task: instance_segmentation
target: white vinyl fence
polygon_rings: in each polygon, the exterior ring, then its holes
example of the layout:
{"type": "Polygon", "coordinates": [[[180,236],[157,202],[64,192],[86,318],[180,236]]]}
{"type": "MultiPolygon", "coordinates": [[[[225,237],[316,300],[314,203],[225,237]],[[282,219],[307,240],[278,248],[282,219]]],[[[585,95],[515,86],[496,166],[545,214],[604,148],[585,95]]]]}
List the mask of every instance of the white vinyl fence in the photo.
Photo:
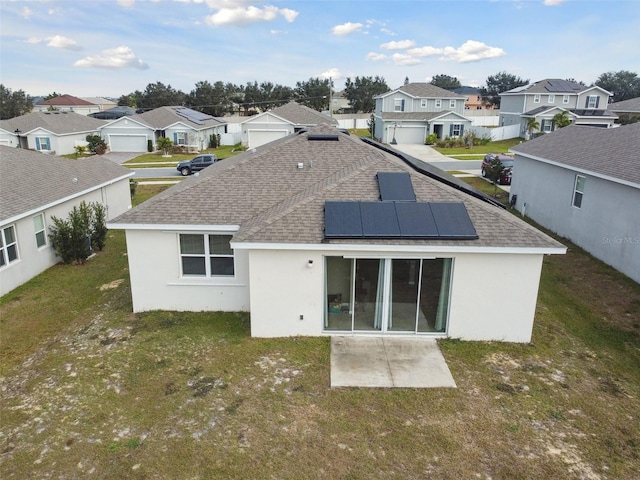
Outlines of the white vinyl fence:
{"type": "Polygon", "coordinates": [[[477,126],[472,126],[468,128],[479,137],[490,136],[492,141],[505,140],[505,139],[518,138],[520,135],[520,125],[516,124],[502,127],[493,128],[489,128],[477,126]]]}

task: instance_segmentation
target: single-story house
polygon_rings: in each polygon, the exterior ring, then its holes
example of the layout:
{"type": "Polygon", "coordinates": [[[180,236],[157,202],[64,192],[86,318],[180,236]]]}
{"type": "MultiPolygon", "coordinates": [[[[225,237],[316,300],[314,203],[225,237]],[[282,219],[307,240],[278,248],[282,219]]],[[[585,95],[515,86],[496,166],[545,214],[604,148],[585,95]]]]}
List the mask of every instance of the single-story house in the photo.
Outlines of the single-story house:
{"type": "Polygon", "coordinates": [[[86,135],[99,135],[99,128],[105,125],[105,121],[92,118],[74,112],[52,111],[32,112],[22,116],[0,121],[0,144],[19,148],[36,150],[43,153],[62,155],[75,153],[75,145],[86,145],[86,135]]]}
{"type": "Polygon", "coordinates": [[[34,106],[34,111],[37,112],[55,111],[64,112],[74,112],[81,115],[86,115],[97,112],[102,110],[101,105],[70,95],[66,94],[49,99],[37,102],[34,106]]]}
{"type": "Polygon", "coordinates": [[[608,109],[618,115],[619,119],[619,123],[626,123],[627,120],[631,120],[640,121],[640,97],[639,97],[629,99],[609,104],[608,109]]]}
{"type": "Polygon", "coordinates": [[[511,200],[515,208],[541,225],[567,238],[596,257],[640,283],[640,122],[611,129],[596,129],[584,126],[570,126],[513,147],[516,174],[511,185],[511,200]]]}
{"type": "Polygon", "coordinates": [[[374,132],[375,138],[384,143],[392,144],[424,144],[427,136],[435,133],[440,140],[446,137],[461,137],[472,124],[471,120],[464,116],[466,96],[449,91],[428,83],[410,83],[396,89],[374,97],[375,101],[374,124],[374,132]]]}
{"type": "Polygon", "coordinates": [[[59,261],[48,237],[51,217],[66,218],[71,210],[82,202],[99,202],[106,206],[108,220],[112,219],[131,208],[129,180],[133,172],[109,160],[96,156],[80,160],[72,160],[56,156],[45,156],[30,150],[0,146],[0,296],[5,294],[34,277],[59,261]]]}
{"type": "Polygon", "coordinates": [[[171,138],[174,145],[181,145],[197,151],[205,150],[209,146],[212,135],[221,135],[225,133],[226,122],[216,117],[181,106],[164,106],[139,114],[122,117],[107,123],[100,128],[100,133],[112,152],[148,152],[148,142],[151,142],[152,149],[155,150],[158,138],[163,137],[171,138]]]}
{"type": "Polygon", "coordinates": [[[548,254],[564,254],[565,247],[515,216],[483,194],[438,169],[372,141],[345,134],[334,127],[318,126],[220,161],[109,222],[108,228],[125,229],[134,312],[163,310],[184,311],[250,311],[253,337],[310,336],[341,334],[421,335],[477,340],[530,342],[543,257],[548,254]]]}
{"type": "Polygon", "coordinates": [[[338,122],[332,117],[292,101],[284,105],[251,117],[241,123],[242,143],[249,148],[255,148],[306,128],[318,125],[332,125],[337,126],[338,122]]]}

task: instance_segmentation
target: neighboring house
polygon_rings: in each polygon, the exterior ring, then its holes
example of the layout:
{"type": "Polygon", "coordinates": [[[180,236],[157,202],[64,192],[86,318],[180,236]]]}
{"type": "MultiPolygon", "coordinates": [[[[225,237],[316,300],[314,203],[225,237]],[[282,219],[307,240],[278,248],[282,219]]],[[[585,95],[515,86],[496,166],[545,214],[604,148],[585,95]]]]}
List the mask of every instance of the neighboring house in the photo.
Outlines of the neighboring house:
{"type": "Polygon", "coordinates": [[[439,139],[447,137],[459,137],[463,135],[465,130],[471,126],[471,121],[464,116],[464,105],[466,97],[435,86],[429,83],[410,83],[399,88],[375,97],[376,104],[374,116],[374,135],[380,142],[392,144],[424,144],[427,136],[435,133],[439,139]]]}
{"type": "Polygon", "coordinates": [[[257,115],[253,116],[241,123],[242,143],[249,148],[255,148],[306,128],[318,125],[339,125],[336,119],[300,104],[292,101],[281,106],[257,115]]]}
{"type": "Polygon", "coordinates": [[[0,146],[0,296],[7,293],[60,261],[50,244],[49,229],[52,224],[51,217],[66,218],[71,210],[83,201],[101,203],[107,207],[107,219],[111,219],[131,208],[129,178],[134,174],[129,170],[109,160],[96,156],[80,160],[72,160],[55,156],[45,156],[29,150],[0,146]]]}
{"type": "Polygon", "coordinates": [[[462,86],[462,87],[450,90],[457,94],[464,95],[466,98],[464,104],[465,110],[492,110],[496,108],[492,105],[483,102],[481,93],[480,89],[476,87],[466,86],[462,86]]]}
{"type": "Polygon", "coordinates": [[[151,141],[152,147],[155,151],[158,138],[163,137],[170,138],[175,145],[180,145],[194,150],[201,151],[208,148],[212,135],[221,135],[225,133],[226,122],[213,116],[180,106],[164,106],[143,113],[130,116],[124,116],[108,123],[100,128],[101,135],[113,152],[148,152],[148,142],[151,141]]]}
{"type": "Polygon", "coordinates": [[[86,101],[99,107],[100,111],[104,111],[117,107],[117,102],[101,97],[81,97],[81,99],[86,101]]]}
{"type": "Polygon", "coordinates": [[[640,121],[640,97],[630,99],[626,100],[609,104],[608,109],[617,115],[618,115],[621,124],[626,119],[633,120],[635,117],[636,121],[640,121]]]}
{"type": "Polygon", "coordinates": [[[100,105],[95,104],[77,97],[65,94],[48,100],[44,100],[39,102],[34,105],[34,111],[37,112],[55,111],[64,112],[74,112],[81,115],[87,115],[101,110],[100,105]]]}
{"type": "Polygon", "coordinates": [[[163,310],[186,311],[251,311],[251,335],[261,337],[345,334],[409,334],[477,340],[530,342],[543,257],[548,254],[563,254],[566,248],[518,218],[488,197],[442,171],[374,142],[339,132],[335,127],[318,126],[220,161],[109,222],[108,228],[125,229],[134,312],[163,310]]]}
{"type": "Polygon", "coordinates": [[[34,150],[44,153],[62,155],[75,153],[75,145],[86,145],[86,136],[90,134],[95,135],[99,134],[99,128],[105,125],[105,121],[92,118],[72,112],[47,111],[43,112],[32,112],[22,116],[0,121],[0,144],[34,150]]]}
{"type": "Polygon", "coordinates": [[[90,117],[105,120],[112,120],[120,118],[124,116],[132,116],[136,114],[136,110],[130,107],[126,106],[116,106],[109,109],[87,115],[90,117]]]}
{"type": "Polygon", "coordinates": [[[512,201],[517,209],[543,226],[567,238],[596,257],[640,283],[640,122],[613,129],[595,129],[582,126],[570,126],[511,148],[515,155],[515,172],[511,189],[512,201]]]}
{"type": "Polygon", "coordinates": [[[331,101],[332,103],[332,112],[340,114],[347,113],[351,113],[352,112],[350,101],[346,98],[345,94],[345,90],[333,93],[331,101]]]}
{"type": "Polygon", "coordinates": [[[569,118],[573,124],[607,128],[612,128],[617,117],[613,112],[607,110],[611,93],[597,86],[588,87],[578,83],[557,79],[547,79],[500,93],[501,100],[500,113],[500,126],[520,125],[520,137],[526,138],[527,133],[527,122],[532,118],[536,120],[540,126],[539,131],[545,133],[553,132],[556,128],[552,118],[557,114],[567,110],[569,118]]]}

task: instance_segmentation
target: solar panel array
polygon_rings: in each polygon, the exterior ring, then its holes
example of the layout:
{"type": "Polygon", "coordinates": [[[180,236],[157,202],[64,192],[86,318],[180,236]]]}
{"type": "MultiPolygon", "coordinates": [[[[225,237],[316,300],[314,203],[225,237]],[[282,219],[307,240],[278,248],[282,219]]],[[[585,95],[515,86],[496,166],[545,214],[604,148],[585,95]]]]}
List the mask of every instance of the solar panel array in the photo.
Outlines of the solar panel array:
{"type": "Polygon", "coordinates": [[[548,80],[546,90],[550,92],[573,92],[578,90],[575,83],[569,81],[563,80],[548,80]]]}
{"type": "Polygon", "coordinates": [[[380,193],[380,197],[382,201],[410,201],[415,202],[416,198],[411,181],[410,176],[408,172],[379,172],[377,175],[380,193]]]}
{"type": "Polygon", "coordinates": [[[206,120],[215,119],[213,116],[187,108],[179,108],[181,109],[176,109],[176,113],[181,116],[194,123],[199,125],[203,125],[206,120]]]}
{"type": "Polygon", "coordinates": [[[389,239],[394,238],[443,239],[466,240],[479,238],[466,209],[462,202],[405,202],[401,201],[373,202],[326,201],[325,206],[325,238],[338,238],[389,239]]]}

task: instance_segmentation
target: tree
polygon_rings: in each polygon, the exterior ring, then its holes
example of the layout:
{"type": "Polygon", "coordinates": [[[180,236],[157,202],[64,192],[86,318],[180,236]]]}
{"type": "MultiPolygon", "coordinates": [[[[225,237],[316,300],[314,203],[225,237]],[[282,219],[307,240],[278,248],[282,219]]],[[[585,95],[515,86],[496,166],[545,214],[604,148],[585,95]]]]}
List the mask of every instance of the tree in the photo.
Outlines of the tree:
{"type": "Polygon", "coordinates": [[[196,83],[195,88],[188,96],[188,100],[193,109],[203,112],[216,117],[221,117],[228,113],[233,111],[233,107],[226,90],[224,83],[220,81],[215,82],[213,85],[207,81],[196,83]]]}
{"type": "Polygon", "coordinates": [[[173,142],[170,138],[166,137],[160,137],[157,141],[157,147],[163,152],[163,156],[169,156],[172,145],[173,147],[173,142]]]}
{"type": "Polygon", "coordinates": [[[436,75],[432,77],[431,84],[438,87],[448,90],[453,90],[462,86],[459,80],[455,77],[450,76],[445,74],[439,74],[441,75],[436,75]]]}
{"type": "Polygon", "coordinates": [[[63,95],[54,91],[50,94],[45,96],[43,99],[45,101],[50,100],[58,97],[63,95]]]}
{"type": "Polygon", "coordinates": [[[495,106],[498,108],[500,107],[500,99],[499,94],[520,86],[528,85],[529,81],[503,71],[488,77],[486,81],[486,86],[480,89],[482,98],[484,102],[495,106]]]}
{"type": "Polygon", "coordinates": [[[556,128],[563,128],[571,124],[571,120],[570,119],[567,111],[563,109],[563,111],[553,116],[552,120],[556,128]]]}
{"type": "Polygon", "coordinates": [[[526,127],[530,139],[532,136],[534,131],[540,129],[540,125],[538,121],[534,117],[530,117],[527,121],[526,127]]]}
{"type": "Polygon", "coordinates": [[[485,174],[486,178],[490,180],[494,186],[494,198],[497,193],[497,185],[500,179],[504,174],[505,168],[500,159],[494,156],[489,160],[488,164],[484,169],[485,174]]]}
{"type": "Polygon", "coordinates": [[[633,98],[640,97],[640,77],[634,72],[623,70],[615,72],[609,72],[601,74],[594,84],[612,93],[613,94],[612,101],[617,102],[633,98]]]}
{"type": "Polygon", "coordinates": [[[311,78],[307,81],[297,82],[293,92],[294,98],[297,102],[310,108],[320,111],[327,110],[329,101],[331,83],[329,79],[322,79],[315,77],[317,78],[311,78]]]}
{"type": "Polygon", "coordinates": [[[408,76],[405,76],[404,83],[405,86],[409,84],[410,83],[409,78],[408,76]]]}
{"type": "Polygon", "coordinates": [[[20,90],[13,92],[8,88],[1,84],[0,85],[0,119],[8,119],[20,116],[30,112],[33,108],[33,100],[30,96],[26,95],[24,91],[20,90]]]}
{"type": "Polygon", "coordinates": [[[370,113],[374,111],[375,107],[375,101],[373,97],[389,91],[389,87],[383,77],[361,77],[357,76],[353,82],[350,77],[346,79],[344,95],[349,101],[354,112],[359,113],[370,113]]]}
{"type": "Polygon", "coordinates": [[[122,95],[117,102],[118,106],[127,106],[132,108],[136,108],[142,103],[143,93],[138,90],[126,95],[122,95]]]}
{"type": "Polygon", "coordinates": [[[88,146],[89,151],[95,154],[100,155],[104,154],[107,149],[107,143],[98,135],[94,135],[90,134],[86,136],[86,141],[88,142],[88,146]]]}
{"type": "Polygon", "coordinates": [[[75,206],[69,214],[66,220],[53,216],[51,230],[49,237],[53,248],[58,256],[62,258],[63,262],[68,264],[73,262],[82,263],[91,255],[93,247],[102,250],[106,242],[107,233],[106,224],[106,209],[103,205],[96,202],[87,203],[83,201],[79,206],[75,206]]]}
{"type": "Polygon", "coordinates": [[[138,108],[149,109],[154,109],[163,106],[175,106],[184,105],[187,96],[182,92],[174,89],[169,85],[165,85],[159,81],[154,84],[148,84],[138,105],[138,108]]]}

